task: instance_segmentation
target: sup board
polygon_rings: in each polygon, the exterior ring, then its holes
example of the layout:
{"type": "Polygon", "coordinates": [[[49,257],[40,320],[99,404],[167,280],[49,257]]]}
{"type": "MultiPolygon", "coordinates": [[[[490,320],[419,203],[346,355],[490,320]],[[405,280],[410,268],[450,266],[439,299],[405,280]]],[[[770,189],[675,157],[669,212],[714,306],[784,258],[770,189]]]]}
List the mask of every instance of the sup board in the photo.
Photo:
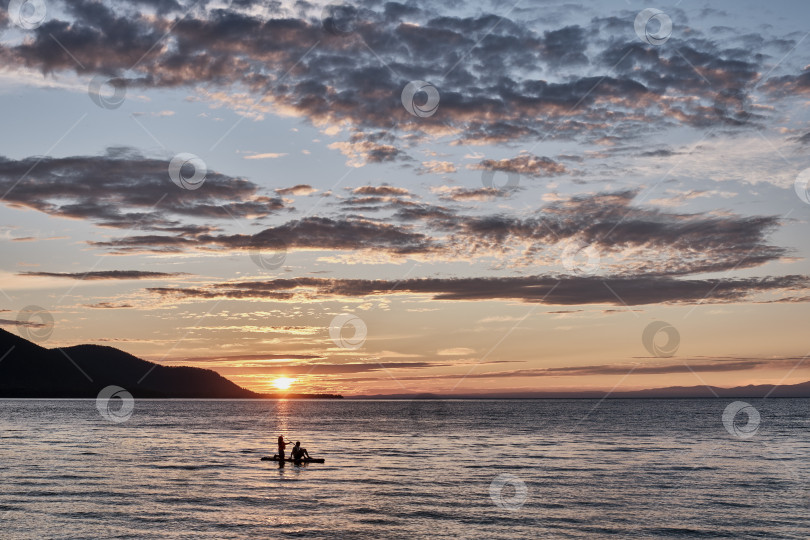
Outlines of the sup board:
{"type": "MultiPolygon", "coordinates": [[[[284,461],[294,463],[319,463],[323,464],[326,461],[322,458],[307,458],[299,459],[285,458],[284,461]]],[[[260,459],[263,461],[272,461],[277,462],[279,461],[278,457],[274,455],[275,456],[265,456],[260,459]]]]}

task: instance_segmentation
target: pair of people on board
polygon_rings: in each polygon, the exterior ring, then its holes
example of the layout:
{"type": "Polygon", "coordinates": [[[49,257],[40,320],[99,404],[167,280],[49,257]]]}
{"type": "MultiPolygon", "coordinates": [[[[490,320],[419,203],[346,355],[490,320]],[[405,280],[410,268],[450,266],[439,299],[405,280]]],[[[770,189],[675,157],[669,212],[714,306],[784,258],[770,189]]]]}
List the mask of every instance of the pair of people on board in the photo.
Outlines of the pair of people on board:
{"type": "MultiPolygon", "coordinates": [[[[310,458],[310,456],[306,449],[301,447],[299,441],[296,441],[291,451],[291,456],[293,460],[298,460],[306,458],[310,458]]],[[[283,435],[278,437],[278,457],[281,462],[285,459],[285,450],[289,443],[288,441],[284,441],[283,435]]]]}

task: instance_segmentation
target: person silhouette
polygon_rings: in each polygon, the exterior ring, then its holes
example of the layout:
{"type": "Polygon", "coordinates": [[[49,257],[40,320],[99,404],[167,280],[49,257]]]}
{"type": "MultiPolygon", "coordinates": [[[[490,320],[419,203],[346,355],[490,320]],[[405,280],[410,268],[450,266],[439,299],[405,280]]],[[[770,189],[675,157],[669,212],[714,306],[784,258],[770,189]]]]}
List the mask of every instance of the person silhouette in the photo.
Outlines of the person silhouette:
{"type": "Polygon", "coordinates": [[[291,452],[292,459],[296,460],[300,460],[306,458],[310,458],[310,456],[305,448],[302,448],[299,441],[296,441],[294,446],[291,452]]]}
{"type": "Polygon", "coordinates": [[[285,458],[285,449],[289,442],[284,441],[283,435],[278,437],[278,458],[280,462],[283,462],[285,458]]]}

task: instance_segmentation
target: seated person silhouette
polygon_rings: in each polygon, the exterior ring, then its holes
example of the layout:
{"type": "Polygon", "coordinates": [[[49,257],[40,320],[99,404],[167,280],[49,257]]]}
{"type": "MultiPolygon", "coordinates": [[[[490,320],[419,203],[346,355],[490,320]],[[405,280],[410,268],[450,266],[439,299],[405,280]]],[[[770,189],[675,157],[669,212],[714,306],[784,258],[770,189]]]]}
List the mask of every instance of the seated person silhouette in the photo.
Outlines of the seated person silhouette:
{"type": "Polygon", "coordinates": [[[310,456],[305,448],[302,448],[299,441],[297,441],[292,449],[291,454],[292,459],[296,460],[300,460],[304,458],[310,458],[310,456]]]}

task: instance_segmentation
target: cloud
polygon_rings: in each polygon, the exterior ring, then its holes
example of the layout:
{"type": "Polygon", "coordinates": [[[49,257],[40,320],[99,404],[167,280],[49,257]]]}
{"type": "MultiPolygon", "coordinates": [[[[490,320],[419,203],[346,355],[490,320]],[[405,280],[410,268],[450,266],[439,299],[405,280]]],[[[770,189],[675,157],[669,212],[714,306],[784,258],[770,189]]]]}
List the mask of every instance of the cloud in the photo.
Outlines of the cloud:
{"type": "MultiPolygon", "coordinates": [[[[56,15],[22,39],[0,45],[0,54],[7,69],[34,69],[53,76],[76,71],[81,77],[120,75],[132,89],[185,88],[196,92],[197,97],[232,107],[237,113],[258,119],[269,113],[303,118],[329,134],[348,133],[348,138],[329,145],[346,155],[352,165],[408,160],[407,147],[420,140],[451,134],[453,144],[510,143],[538,138],[592,142],[611,137],[634,139],[681,124],[699,128],[738,127],[761,120],[761,108],[752,108],[744,121],[718,97],[748,90],[767,69],[769,58],[798,44],[791,36],[747,35],[757,53],[742,47],[733,32],[726,40],[711,28],[702,29],[682,15],[681,27],[690,29],[672,36],[666,47],[646,47],[632,32],[634,13],[625,10],[596,17],[581,25],[562,25],[551,18],[542,30],[535,21],[547,16],[547,5],[523,9],[510,16],[483,10],[476,15],[458,16],[453,6],[420,1],[406,5],[369,1],[357,12],[361,18],[352,36],[333,35],[318,20],[322,7],[302,1],[293,7],[275,6],[273,17],[245,2],[197,5],[190,13],[178,12],[175,1],[149,3],[152,12],[141,12],[132,1],[101,4],[84,0],[73,0],[51,11],[56,15]],[[435,115],[417,118],[401,106],[401,91],[409,81],[421,78],[437,83],[441,101],[435,115]],[[80,67],[70,56],[83,60],[80,67]]],[[[777,99],[806,93],[810,87],[808,71],[770,77],[762,82],[757,98],[777,99]]],[[[527,168],[530,174],[548,174],[547,164],[527,168]]]]}
{"type": "Polygon", "coordinates": [[[22,237],[12,238],[9,240],[16,242],[35,242],[51,240],[63,240],[69,238],[66,236],[53,236],[49,237],[22,237]]]}
{"type": "Polygon", "coordinates": [[[208,170],[203,186],[193,191],[184,190],[174,184],[169,176],[169,160],[149,158],[130,148],[110,148],[102,156],[77,156],[61,158],[33,157],[17,160],[0,157],[0,191],[4,203],[9,206],[34,209],[52,216],[93,221],[101,226],[128,229],[149,229],[185,233],[213,230],[208,224],[194,227],[179,222],[179,218],[210,220],[265,217],[286,208],[282,199],[260,195],[258,186],[247,180],[208,170]]]}
{"type": "Polygon", "coordinates": [[[351,193],[354,195],[375,196],[406,196],[410,194],[408,190],[404,188],[392,186],[387,184],[383,184],[379,186],[363,186],[351,189],[351,193]]]}
{"type": "Polygon", "coordinates": [[[100,303],[84,305],[86,307],[96,309],[122,309],[133,308],[133,305],[125,303],[117,304],[109,302],[98,302],[100,303]]]}
{"type": "Polygon", "coordinates": [[[349,158],[348,165],[355,167],[360,167],[368,163],[378,163],[391,162],[403,159],[407,159],[407,155],[393,144],[382,144],[369,140],[365,140],[365,135],[354,135],[348,142],[335,142],[328,145],[329,149],[336,149],[349,158]]]}
{"type": "Polygon", "coordinates": [[[802,73],[795,75],[787,75],[776,77],[765,82],[762,86],[770,92],[779,97],[784,97],[796,95],[804,96],[810,93],[810,66],[807,66],[802,73]]]}
{"type": "Polygon", "coordinates": [[[279,226],[266,229],[255,235],[201,235],[199,240],[227,248],[275,248],[279,239],[285,243],[288,249],[360,250],[365,249],[383,250],[398,254],[423,253],[432,250],[432,241],[428,236],[405,228],[366,219],[333,219],[325,217],[309,217],[298,220],[294,220],[279,226]]]}
{"type": "Polygon", "coordinates": [[[32,328],[39,328],[47,326],[47,324],[34,321],[21,321],[5,319],[0,318],[0,325],[11,325],[22,326],[32,328]]]}
{"type": "Polygon", "coordinates": [[[425,234],[402,227],[367,219],[335,219],[324,217],[309,217],[290,221],[282,225],[268,228],[256,234],[204,234],[177,236],[130,236],[111,241],[91,242],[96,246],[110,248],[118,252],[141,250],[159,251],[191,248],[213,250],[323,250],[327,251],[342,250],[370,250],[381,251],[396,256],[403,256],[430,253],[434,248],[433,241],[425,234]]]}
{"type": "Polygon", "coordinates": [[[511,190],[499,189],[495,187],[467,188],[456,186],[440,186],[432,189],[433,192],[439,194],[440,199],[447,201],[459,202],[472,201],[488,201],[500,197],[507,197],[511,195],[511,190]]]}
{"type": "Polygon", "coordinates": [[[70,273],[42,272],[43,271],[31,272],[22,272],[17,274],[22,276],[43,277],[53,277],[80,280],[94,281],[95,280],[149,280],[169,278],[188,275],[187,273],[170,273],[147,271],[123,270],[115,270],[113,271],[94,271],[70,273]]]}
{"type": "Polygon", "coordinates": [[[766,238],[780,223],[780,219],[773,216],[742,217],[731,214],[721,215],[684,214],[633,206],[637,191],[632,190],[570,197],[549,204],[535,217],[522,218],[517,216],[493,215],[456,220],[455,244],[468,251],[495,252],[507,256],[512,246],[530,245],[517,255],[525,266],[536,262],[549,244],[565,245],[569,241],[592,247],[603,255],[602,266],[607,267],[606,255],[620,256],[628,250],[634,254],[622,260],[614,269],[630,274],[656,274],[679,275],[755,267],[786,255],[785,249],[767,244],[766,238]]]}
{"type": "Polygon", "coordinates": [[[350,196],[340,201],[341,206],[349,209],[354,212],[374,212],[396,208],[408,207],[418,204],[411,200],[420,198],[407,189],[385,183],[376,186],[370,185],[353,188],[345,188],[350,192],[350,196]]]}
{"type": "Polygon", "coordinates": [[[435,300],[465,301],[502,300],[568,306],[601,304],[630,306],[665,303],[680,304],[741,302],[750,300],[759,293],[785,294],[807,290],[810,286],[810,277],[799,275],[757,278],[683,280],[669,277],[640,275],[632,277],[524,276],[518,277],[446,278],[424,278],[393,281],[377,280],[314,278],[281,279],[258,281],[215,283],[205,287],[178,288],[160,287],[147,289],[164,297],[187,298],[269,299],[295,301],[322,300],[401,295],[423,295],[435,300]]]}
{"type": "MultiPolygon", "coordinates": [[[[343,364],[329,363],[311,363],[287,365],[240,366],[234,370],[238,373],[257,373],[279,375],[332,375],[362,373],[371,373],[401,369],[421,369],[437,367],[446,367],[450,364],[445,364],[430,362],[387,362],[385,363],[347,363],[343,364]]],[[[227,368],[216,368],[220,372],[227,373],[227,368]]]]}
{"type": "MultiPolygon", "coordinates": [[[[282,243],[287,251],[372,251],[384,261],[406,258],[441,260],[494,260],[501,268],[517,268],[540,265],[560,268],[568,245],[589,246],[600,256],[599,273],[605,275],[648,275],[675,276],[753,268],[786,256],[789,250],[769,243],[768,236],[781,225],[781,219],[774,216],[740,216],[733,214],[690,214],[633,205],[639,191],[631,190],[562,197],[526,216],[498,214],[463,213],[461,209],[433,205],[418,200],[404,188],[383,185],[353,188],[352,196],[339,204],[356,212],[377,212],[383,214],[375,219],[354,215],[349,217],[308,217],[289,221],[254,234],[221,234],[207,230],[173,235],[134,235],[108,241],[96,241],[91,244],[118,252],[200,250],[205,251],[275,249],[282,243]]],[[[502,190],[441,187],[433,190],[444,200],[459,202],[509,195],[502,190]]]]}
{"type": "Polygon", "coordinates": [[[431,160],[422,162],[421,166],[418,172],[422,173],[443,174],[448,174],[458,172],[455,166],[452,162],[446,161],[431,160]]]}
{"type": "Polygon", "coordinates": [[[549,158],[545,157],[539,157],[528,154],[522,154],[513,158],[497,160],[483,160],[478,164],[470,167],[474,169],[512,173],[516,173],[524,176],[535,177],[545,177],[558,175],[568,172],[564,165],[549,158]]]}
{"type": "Polygon", "coordinates": [[[299,184],[294,186],[286,188],[280,188],[275,190],[276,194],[283,196],[288,195],[305,196],[309,195],[318,191],[318,190],[307,184],[299,184]]]}
{"type": "Polygon", "coordinates": [[[259,361],[296,360],[314,360],[323,359],[322,355],[312,354],[288,353],[265,353],[261,354],[232,354],[214,355],[187,357],[168,359],[166,361],[174,363],[184,363],[219,362],[259,361]]]}

